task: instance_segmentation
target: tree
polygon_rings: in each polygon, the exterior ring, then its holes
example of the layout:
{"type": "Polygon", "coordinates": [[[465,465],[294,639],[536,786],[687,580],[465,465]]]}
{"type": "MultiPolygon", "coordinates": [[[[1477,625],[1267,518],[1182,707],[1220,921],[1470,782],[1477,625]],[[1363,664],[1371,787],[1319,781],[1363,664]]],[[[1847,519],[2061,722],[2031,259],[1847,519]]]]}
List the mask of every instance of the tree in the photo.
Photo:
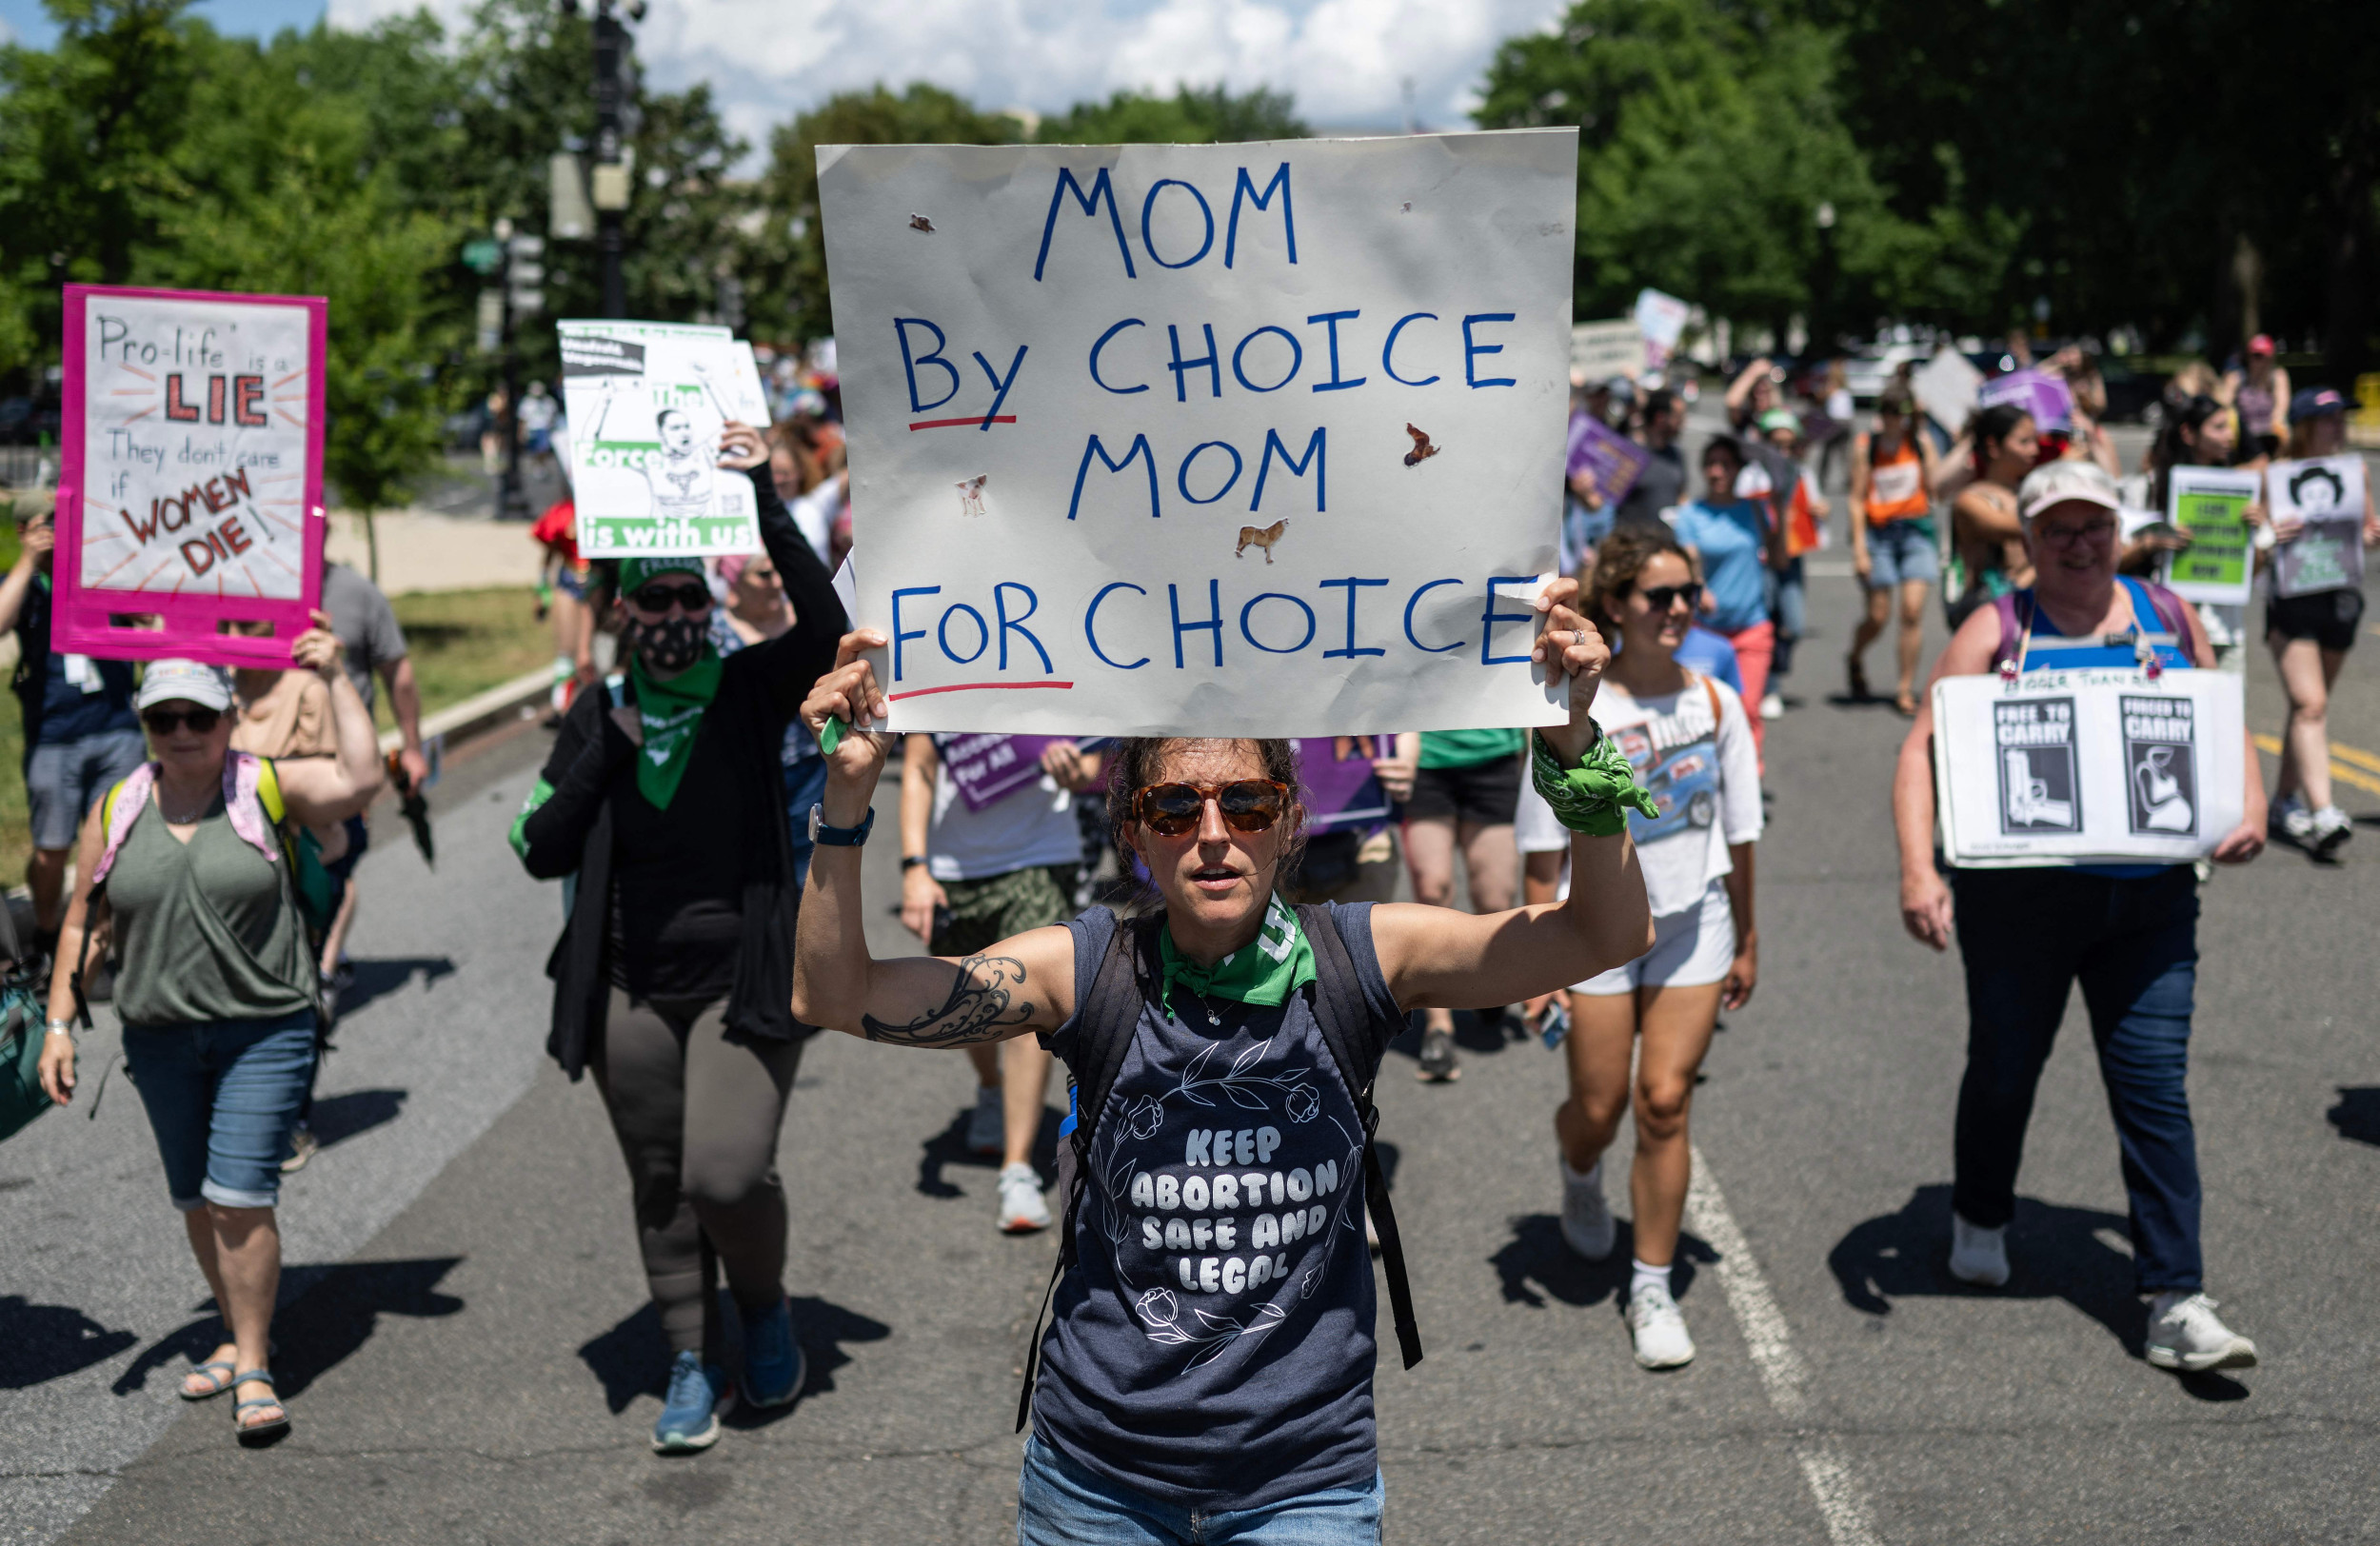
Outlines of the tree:
{"type": "Polygon", "coordinates": [[[1103,103],[1081,103],[1041,122],[1034,137],[1043,144],[1221,143],[1308,137],[1311,129],[1294,114],[1294,96],[1261,88],[1237,96],[1221,84],[1198,89],[1184,84],[1169,98],[1120,90],[1103,103]]]}
{"type": "Polygon", "coordinates": [[[1908,308],[1931,265],[1937,233],[1894,215],[1833,101],[1835,38],[1787,10],[1724,0],[1579,0],[1557,30],[1508,40],[1492,63],[1477,121],[1491,129],[1572,124],[1581,130],[1577,303],[1580,316],[1622,314],[1646,284],[1693,298],[1715,315],[1767,325],[1781,339],[1793,315],[1863,317],[1908,308]],[[1815,219],[1822,204],[1835,212],[1831,235],[1815,219]]]}
{"type": "Polygon", "coordinates": [[[783,330],[775,336],[796,339],[831,334],[833,326],[819,210],[815,153],[818,146],[835,144],[1004,144],[1020,138],[1021,124],[1007,115],[982,113],[962,98],[939,88],[917,82],[897,95],[880,84],[870,90],[840,93],[772,132],[769,164],[760,182],[760,226],[746,248],[744,268],[753,315],[783,330]]]}

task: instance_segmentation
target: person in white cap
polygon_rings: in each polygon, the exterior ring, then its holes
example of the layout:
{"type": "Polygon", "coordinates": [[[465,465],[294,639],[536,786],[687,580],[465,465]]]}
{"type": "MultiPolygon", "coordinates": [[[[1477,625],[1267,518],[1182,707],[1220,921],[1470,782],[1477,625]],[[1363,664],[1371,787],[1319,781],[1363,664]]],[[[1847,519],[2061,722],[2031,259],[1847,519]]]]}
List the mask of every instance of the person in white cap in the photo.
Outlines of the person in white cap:
{"type": "MultiPolygon", "coordinates": [[[[1900,752],[1894,791],[1904,927],[1922,943],[1944,951],[1955,933],[1964,961],[1970,1019],[1967,1062],[1956,1107],[1950,1272],[1970,1284],[1997,1288],[2012,1277],[2006,1237],[2033,1097],[2075,982],[2081,983],[2119,1142],[2137,1290],[2151,1300],[2145,1355],[2156,1366],[2191,1373],[2254,1365],[2255,1344],[2226,1326],[2203,1290],[2200,1223],[2202,1194],[2185,1080],[2197,961],[2195,873],[2189,862],[1954,870],[1946,884],[1934,853],[1934,716],[1929,692],[1900,752]]],[[[2017,505],[2035,580],[1971,614],[1937,661],[1934,677],[1987,674],[2011,662],[2019,673],[2047,668],[2214,667],[2213,655],[2195,612],[2160,585],[2117,574],[2119,501],[2112,480],[2093,463],[2064,459],[2037,468],[2018,486],[2017,505]]],[[[2265,806],[2256,751],[2245,750],[2245,818],[2212,851],[2217,863],[2248,862],[2265,847],[2265,806]]]]}
{"type": "Polygon", "coordinates": [[[376,736],[360,698],[340,668],[338,638],[319,623],[292,644],[295,664],[325,678],[338,726],[339,755],[277,763],[230,749],[233,696],[226,672],[188,659],[149,664],[135,701],[153,758],[101,796],[86,820],[76,865],[82,882],[64,922],[40,1073],[45,1094],[65,1106],[77,1087],[73,1030],[89,939],[109,925],[122,960],[114,989],[126,1065],[151,1120],[171,1198],[224,1320],[225,1338],[183,1380],[180,1395],[194,1401],[235,1391],[232,1425],[242,1444],[271,1442],[290,1427],[268,1361],[281,1261],[275,1209],[290,1133],[315,1067],[319,988],[289,824],[334,825],[369,802],[382,783],[376,736]]]}

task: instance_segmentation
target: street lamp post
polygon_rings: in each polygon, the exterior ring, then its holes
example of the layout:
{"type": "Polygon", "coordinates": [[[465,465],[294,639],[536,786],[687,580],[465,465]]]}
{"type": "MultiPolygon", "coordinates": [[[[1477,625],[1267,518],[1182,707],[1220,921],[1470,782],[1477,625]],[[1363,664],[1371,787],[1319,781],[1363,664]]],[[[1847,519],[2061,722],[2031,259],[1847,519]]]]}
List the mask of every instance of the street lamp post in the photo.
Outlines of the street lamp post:
{"type": "Polygon", "coordinates": [[[630,168],[624,145],[625,65],[629,37],[618,12],[624,10],[629,20],[641,20],[645,12],[645,0],[626,0],[616,8],[613,0],[596,0],[592,25],[596,128],[591,195],[597,217],[597,244],[601,282],[602,315],[624,318],[627,312],[623,268],[625,248],[625,216],[629,202],[630,168]]]}

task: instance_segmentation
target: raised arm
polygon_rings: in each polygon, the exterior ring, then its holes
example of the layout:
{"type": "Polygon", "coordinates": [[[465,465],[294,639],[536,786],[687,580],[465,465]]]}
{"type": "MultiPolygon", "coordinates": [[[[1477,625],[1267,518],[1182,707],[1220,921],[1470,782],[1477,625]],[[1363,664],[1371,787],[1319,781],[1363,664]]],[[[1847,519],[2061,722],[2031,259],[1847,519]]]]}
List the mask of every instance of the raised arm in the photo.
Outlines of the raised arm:
{"type": "Polygon", "coordinates": [[[774,706],[790,720],[814,684],[833,666],[837,641],[850,624],[824,563],[802,534],[775,484],[760,431],[747,425],[729,423],[723,432],[722,467],[745,472],[755,493],[760,534],[795,610],[795,624],[784,634],[741,652],[746,668],[763,672],[774,706]]]}
{"type": "Polygon", "coordinates": [[[309,757],[276,763],[275,769],[289,813],[304,825],[320,826],[334,823],[367,808],[384,784],[384,775],[372,716],[340,664],[341,646],[325,612],[314,611],[315,625],[292,643],[292,657],[298,666],[317,671],[330,693],[337,755],[333,758],[309,757]]]}
{"type": "MultiPolygon", "coordinates": [[[[864,938],[862,849],[822,842],[815,849],[798,924],[791,1008],[801,1020],[867,1040],[906,1046],[945,1047],[989,1042],[1059,1027],[1074,1011],[1074,952],[1071,933],[1062,926],[1029,930],[964,959],[917,957],[877,961],[864,938]]],[[[832,673],[820,680],[801,708],[803,723],[823,737],[830,714],[862,728],[885,719],[885,704],[861,650],[884,646],[881,632],[860,629],[842,640],[832,673]]],[[[822,820],[830,827],[857,827],[867,818],[890,737],[884,732],[855,727],[830,752],[822,820]]]]}
{"type": "MultiPolygon", "coordinates": [[[[1609,837],[1574,832],[1571,842],[1572,888],[1568,902],[1534,904],[1485,916],[1415,903],[1380,904],[1373,912],[1374,938],[1381,970],[1398,1002],[1404,1007],[1469,1008],[1525,1001],[1632,961],[1652,946],[1653,927],[1636,854],[1624,823],[1609,837]]],[[[1567,676],[1571,685],[1571,720],[1540,732],[1565,769],[1577,766],[1601,738],[1589,716],[1596,687],[1611,655],[1597,631],[1570,606],[1576,582],[1557,581],[1537,604],[1547,619],[1531,654],[1550,672],[1567,676]]]]}

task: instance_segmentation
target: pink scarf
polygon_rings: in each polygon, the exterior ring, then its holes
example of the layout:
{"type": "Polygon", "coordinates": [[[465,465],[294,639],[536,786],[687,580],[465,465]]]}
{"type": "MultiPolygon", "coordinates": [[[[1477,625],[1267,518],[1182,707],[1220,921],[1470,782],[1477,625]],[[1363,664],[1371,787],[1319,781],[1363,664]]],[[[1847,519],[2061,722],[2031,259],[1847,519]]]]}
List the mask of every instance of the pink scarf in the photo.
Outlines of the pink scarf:
{"type": "MultiPolygon", "coordinates": [[[[281,860],[281,850],[257,793],[264,762],[251,754],[232,750],[226,755],[223,771],[223,796],[228,819],[236,834],[254,846],[272,862],[281,860]]],[[[123,844],[140,815],[149,808],[161,766],[155,761],[145,763],[125,780],[109,810],[104,851],[95,864],[90,883],[95,888],[106,881],[123,844]]]]}

